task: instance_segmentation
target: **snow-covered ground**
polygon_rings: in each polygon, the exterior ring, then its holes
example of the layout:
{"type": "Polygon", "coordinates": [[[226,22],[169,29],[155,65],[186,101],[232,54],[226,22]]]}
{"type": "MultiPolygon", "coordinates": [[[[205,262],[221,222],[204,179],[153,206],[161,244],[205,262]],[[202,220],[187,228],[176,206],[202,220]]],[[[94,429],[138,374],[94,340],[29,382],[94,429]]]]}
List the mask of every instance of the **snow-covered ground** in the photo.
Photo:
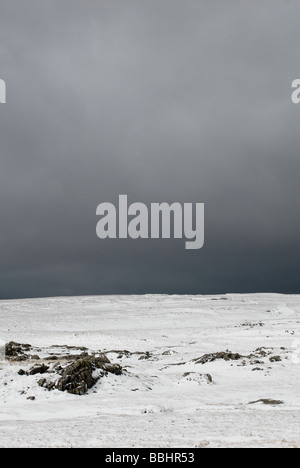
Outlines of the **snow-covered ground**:
{"type": "Polygon", "coordinates": [[[123,375],[107,374],[85,396],[77,396],[56,390],[48,391],[37,384],[41,376],[19,376],[19,369],[29,368],[29,363],[4,362],[0,367],[0,447],[7,447],[207,447],[300,447],[300,351],[300,300],[299,296],[259,295],[192,296],[115,296],[37,299],[0,302],[0,340],[32,344],[46,357],[53,345],[83,346],[92,351],[104,351],[112,363],[119,363],[123,368],[123,375]],[[221,358],[203,364],[197,360],[207,354],[225,352],[239,353],[240,359],[226,361],[221,358]],[[249,403],[263,399],[277,400],[280,404],[249,403]]]}

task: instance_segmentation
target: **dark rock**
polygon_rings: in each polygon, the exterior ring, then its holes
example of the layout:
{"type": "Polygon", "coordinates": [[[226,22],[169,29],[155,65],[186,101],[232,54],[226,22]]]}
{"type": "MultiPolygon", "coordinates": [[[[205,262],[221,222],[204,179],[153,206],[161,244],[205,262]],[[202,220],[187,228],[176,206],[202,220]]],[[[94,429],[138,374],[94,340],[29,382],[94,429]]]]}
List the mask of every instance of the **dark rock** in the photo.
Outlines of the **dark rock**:
{"type": "Polygon", "coordinates": [[[28,375],[44,374],[49,370],[49,366],[47,366],[44,364],[40,365],[37,365],[30,369],[30,372],[29,370],[28,375]]]}
{"type": "Polygon", "coordinates": [[[51,391],[55,389],[55,382],[47,381],[45,378],[40,380],[39,379],[38,384],[39,386],[44,388],[48,390],[49,391],[51,391]]]}
{"type": "Polygon", "coordinates": [[[27,344],[22,344],[14,342],[9,342],[5,347],[5,352],[6,356],[8,359],[17,360],[24,360],[28,358],[26,354],[26,352],[30,351],[31,347],[31,345],[27,344]]]}
{"type": "Polygon", "coordinates": [[[110,373],[118,376],[122,375],[123,371],[121,366],[117,364],[103,364],[100,368],[107,373],[110,373]]]}
{"type": "Polygon", "coordinates": [[[93,376],[94,371],[98,369],[103,371],[102,376],[108,373],[112,373],[116,375],[122,375],[122,368],[118,365],[111,364],[106,355],[102,355],[96,358],[90,356],[79,359],[67,366],[61,373],[61,377],[54,386],[60,391],[66,391],[71,394],[79,395],[83,395],[96,384],[101,376],[97,377],[93,376]]]}
{"type": "Polygon", "coordinates": [[[36,397],[34,396],[30,396],[26,398],[28,399],[26,400],[35,401],[36,399],[36,397]]]}
{"type": "Polygon", "coordinates": [[[229,352],[221,352],[209,354],[207,354],[201,357],[193,360],[196,364],[204,364],[218,360],[233,361],[237,361],[243,358],[244,357],[239,354],[235,354],[228,351],[229,352]]]}
{"type": "Polygon", "coordinates": [[[110,353],[114,353],[118,354],[117,359],[127,358],[131,357],[132,352],[131,354],[128,350],[120,350],[122,351],[115,350],[111,350],[113,351],[109,351],[108,354],[110,353]]]}
{"type": "Polygon", "coordinates": [[[38,384],[40,387],[44,387],[44,386],[47,382],[47,381],[44,377],[42,380],[41,378],[38,382],[38,384]]]}
{"type": "MultiPolygon", "coordinates": [[[[101,355],[97,357],[93,357],[91,358],[94,363],[96,366],[97,367],[102,368],[100,367],[104,364],[108,364],[112,363],[110,361],[105,354],[101,354],[101,355]]],[[[90,358],[89,355],[88,357],[90,358]]]]}
{"type": "Polygon", "coordinates": [[[270,362],[274,363],[277,362],[281,362],[282,360],[280,356],[274,356],[269,358],[270,362]]]}
{"type": "Polygon", "coordinates": [[[151,359],[152,356],[151,356],[150,352],[146,352],[146,353],[142,355],[139,359],[140,360],[147,360],[151,359]]]}
{"type": "Polygon", "coordinates": [[[87,352],[88,350],[88,348],[80,346],[75,346],[63,345],[54,345],[50,348],[55,349],[61,349],[77,351],[83,351],[87,352]]]}
{"type": "Polygon", "coordinates": [[[258,348],[254,351],[257,353],[258,353],[263,357],[265,357],[267,355],[266,350],[266,348],[262,347],[258,348]]]}
{"type": "Polygon", "coordinates": [[[249,403],[249,405],[255,405],[253,404],[264,403],[262,404],[273,406],[280,405],[284,404],[284,402],[280,400],[264,399],[259,399],[261,400],[254,401],[249,403]]]}
{"type": "Polygon", "coordinates": [[[60,363],[61,362],[57,362],[53,367],[51,372],[57,373],[59,374],[62,370],[63,372],[63,368],[60,363]]]}
{"type": "Polygon", "coordinates": [[[49,379],[43,378],[38,381],[39,386],[50,391],[55,389],[77,395],[83,395],[96,384],[99,379],[108,373],[118,375],[122,375],[122,369],[120,365],[116,364],[112,364],[105,354],[94,355],[90,355],[86,352],[86,348],[79,348],[83,354],[61,356],[63,357],[51,356],[46,359],[40,360],[38,356],[29,356],[24,353],[31,349],[31,345],[24,345],[12,342],[6,345],[6,352],[9,358],[13,360],[19,361],[36,359],[41,361],[33,366],[30,370],[26,372],[22,369],[18,370],[20,376],[28,375],[33,376],[40,374],[49,374],[49,379]],[[101,371],[95,375],[96,369],[101,371]],[[51,365],[49,361],[56,361],[51,365]]]}
{"type": "Polygon", "coordinates": [[[93,377],[93,371],[94,369],[91,361],[87,359],[81,359],[76,361],[70,365],[63,371],[61,379],[56,383],[56,388],[61,391],[66,391],[71,394],[80,395],[84,395],[91,388],[97,383],[98,379],[93,377]]]}

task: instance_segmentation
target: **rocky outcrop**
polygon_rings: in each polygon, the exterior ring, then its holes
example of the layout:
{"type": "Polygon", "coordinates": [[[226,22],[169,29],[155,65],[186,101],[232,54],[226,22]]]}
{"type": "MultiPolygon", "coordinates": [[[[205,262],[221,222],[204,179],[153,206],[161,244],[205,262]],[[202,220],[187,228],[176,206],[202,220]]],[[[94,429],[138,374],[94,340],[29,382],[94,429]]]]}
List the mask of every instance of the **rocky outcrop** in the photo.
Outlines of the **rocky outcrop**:
{"type": "Polygon", "coordinates": [[[25,353],[28,353],[31,349],[31,345],[27,344],[22,344],[14,342],[9,342],[5,347],[5,354],[7,359],[14,361],[24,361],[28,359],[28,355],[25,353]]]}
{"type": "Polygon", "coordinates": [[[87,354],[80,356],[73,362],[68,365],[64,368],[60,366],[55,366],[52,371],[55,371],[60,377],[55,382],[52,380],[42,379],[37,383],[42,387],[51,390],[56,389],[63,392],[65,391],[71,394],[82,396],[97,383],[99,379],[108,373],[112,373],[116,375],[122,375],[122,370],[121,366],[112,364],[104,354],[99,357],[88,356],[87,354]],[[98,370],[102,371],[97,375],[94,372],[98,370]]]}
{"type": "Polygon", "coordinates": [[[97,383],[98,379],[93,377],[94,367],[90,359],[79,359],[70,365],[63,371],[62,376],[56,384],[56,388],[61,391],[66,391],[69,393],[77,395],[84,395],[91,388],[97,383]]]}
{"type": "Polygon", "coordinates": [[[34,355],[30,355],[34,349],[28,345],[11,342],[7,344],[5,349],[7,358],[12,361],[28,363],[31,361],[38,361],[29,370],[19,369],[18,376],[35,376],[40,375],[44,376],[37,381],[38,385],[50,391],[56,389],[60,391],[76,395],[84,395],[97,383],[100,378],[110,373],[117,375],[122,375],[122,369],[120,365],[116,364],[112,364],[106,355],[100,352],[91,354],[86,352],[86,348],[64,347],[52,347],[63,353],[67,351],[84,351],[80,354],[68,354],[54,355],[44,358],[34,355]]]}
{"type": "Polygon", "coordinates": [[[240,354],[234,353],[227,351],[225,352],[220,352],[216,353],[208,354],[205,355],[200,358],[195,359],[192,361],[196,363],[194,364],[201,364],[203,365],[207,363],[213,362],[217,360],[232,361],[237,361],[243,358],[240,354]]]}

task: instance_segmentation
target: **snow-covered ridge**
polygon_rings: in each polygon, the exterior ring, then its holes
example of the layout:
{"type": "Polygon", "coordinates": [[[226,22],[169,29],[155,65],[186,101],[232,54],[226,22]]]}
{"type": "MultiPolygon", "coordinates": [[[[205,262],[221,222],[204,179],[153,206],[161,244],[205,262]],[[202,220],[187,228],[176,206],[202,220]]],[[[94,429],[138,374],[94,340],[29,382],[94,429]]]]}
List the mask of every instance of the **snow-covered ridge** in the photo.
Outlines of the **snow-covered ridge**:
{"type": "Polygon", "coordinates": [[[300,330],[300,301],[297,295],[251,294],[245,295],[200,296],[117,296],[58,298],[0,301],[0,340],[7,342],[30,343],[32,350],[29,354],[44,362],[49,356],[82,347],[89,354],[104,353],[113,365],[119,365],[123,371],[121,375],[104,373],[83,397],[54,389],[50,391],[37,383],[44,377],[38,374],[30,375],[30,370],[37,362],[8,360],[0,366],[0,446],[102,446],[106,447],[137,446],[167,447],[226,446],[300,446],[300,365],[296,356],[300,330]]]}

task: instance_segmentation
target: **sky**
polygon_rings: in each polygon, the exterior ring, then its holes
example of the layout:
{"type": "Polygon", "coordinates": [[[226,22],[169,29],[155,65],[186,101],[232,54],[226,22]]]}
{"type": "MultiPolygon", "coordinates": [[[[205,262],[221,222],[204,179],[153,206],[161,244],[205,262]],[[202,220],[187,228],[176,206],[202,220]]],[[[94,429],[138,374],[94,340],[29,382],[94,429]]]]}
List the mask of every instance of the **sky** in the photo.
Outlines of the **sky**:
{"type": "Polygon", "coordinates": [[[161,293],[170,294],[213,294],[259,292],[300,293],[299,276],[300,249],[299,184],[300,107],[291,102],[291,83],[300,76],[299,48],[300,40],[300,4],[297,0],[48,0],[0,0],[0,79],[6,80],[7,103],[0,106],[0,299],[66,295],[129,294],[161,293]],[[200,250],[185,250],[183,240],[154,240],[98,239],[96,235],[96,207],[103,202],[117,203],[120,194],[127,194],[130,203],[205,203],[205,246],[200,250]]]}

